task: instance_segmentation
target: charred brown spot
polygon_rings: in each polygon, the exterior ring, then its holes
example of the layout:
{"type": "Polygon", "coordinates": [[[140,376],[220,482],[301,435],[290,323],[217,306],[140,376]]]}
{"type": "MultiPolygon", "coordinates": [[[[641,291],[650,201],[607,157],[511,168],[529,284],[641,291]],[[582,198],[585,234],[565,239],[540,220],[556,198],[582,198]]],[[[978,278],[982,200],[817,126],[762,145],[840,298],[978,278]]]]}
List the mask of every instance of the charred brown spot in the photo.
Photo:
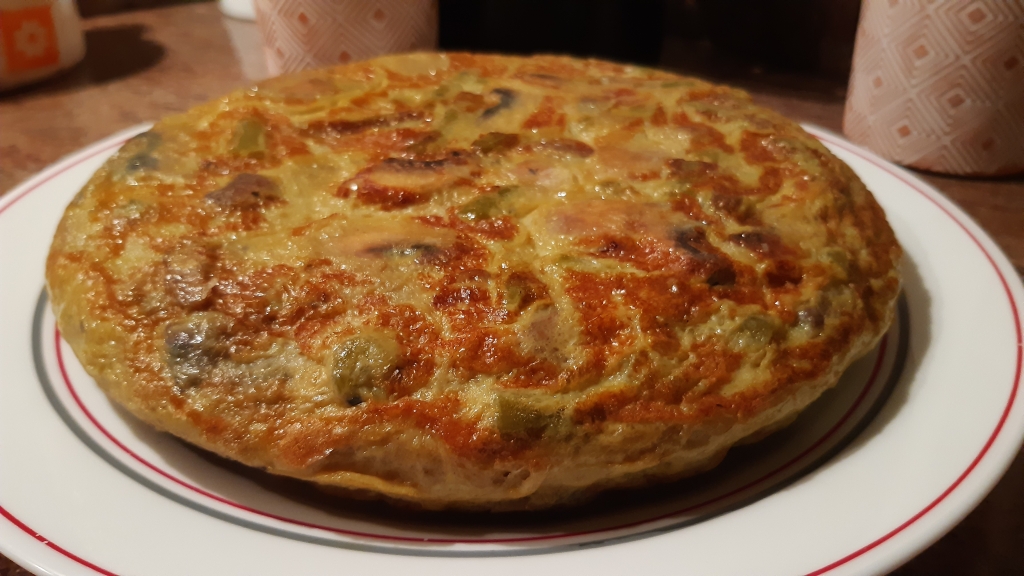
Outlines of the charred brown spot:
{"type": "Polygon", "coordinates": [[[446,186],[461,185],[461,180],[451,168],[469,165],[470,154],[464,150],[454,149],[430,155],[387,157],[365,169],[339,186],[335,194],[343,198],[354,197],[363,204],[376,206],[386,211],[395,210],[427,202],[434,193],[446,186]]]}
{"type": "Polygon", "coordinates": [[[410,156],[417,158],[431,155],[431,149],[442,146],[438,144],[442,139],[443,135],[440,131],[432,130],[431,131],[419,132],[414,136],[408,139],[405,147],[401,153],[412,155],[410,156]]]}
{"type": "Polygon", "coordinates": [[[500,153],[514,148],[519,145],[520,139],[517,134],[511,134],[496,132],[492,132],[479,136],[472,144],[472,149],[482,154],[500,153]]]}
{"type": "Polygon", "coordinates": [[[470,269],[457,272],[455,276],[455,282],[480,283],[486,283],[491,280],[492,276],[488,271],[481,269],[470,269]]]}
{"type": "Polygon", "coordinates": [[[711,198],[711,204],[718,210],[731,217],[740,223],[748,224],[753,223],[757,220],[754,211],[754,206],[753,202],[742,196],[727,194],[713,194],[711,198]]]}
{"type": "Polygon", "coordinates": [[[771,195],[777,193],[780,189],[786,178],[784,170],[773,166],[769,166],[764,169],[758,180],[757,193],[765,195],[771,195]]]}
{"type": "Polygon", "coordinates": [[[798,263],[787,259],[774,260],[766,273],[766,279],[769,285],[773,288],[779,288],[788,285],[798,285],[802,280],[802,271],[798,263]]]}
{"type": "Polygon", "coordinates": [[[715,87],[704,88],[690,91],[687,95],[687,100],[697,102],[702,102],[714,104],[719,107],[728,108],[735,108],[739,105],[732,90],[724,87],[715,86],[715,87]]]}
{"type": "Polygon", "coordinates": [[[678,230],[674,235],[675,245],[698,262],[698,269],[704,271],[706,284],[711,287],[729,287],[735,285],[738,277],[736,269],[732,262],[707,239],[705,229],[694,227],[678,230]]]}
{"type": "Polygon", "coordinates": [[[542,149],[550,150],[563,155],[587,158],[594,154],[594,149],[586,143],[573,139],[559,138],[557,139],[551,139],[543,140],[536,146],[542,149]]]}
{"type": "Polygon", "coordinates": [[[560,108],[556,107],[555,100],[552,96],[545,96],[537,110],[527,118],[522,125],[522,129],[527,130],[535,130],[543,128],[552,127],[564,129],[566,124],[567,116],[560,108]]]}
{"type": "Polygon", "coordinates": [[[682,249],[692,256],[705,257],[716,251],[707,239],[704,228],[692,227],[681,229],[675,232],[673,240],[676,246],[682,249]]]}
{"type": "Polygon", "coordinates": [[[778,235],[769,231],[759,230],[753,230],[733,234],[728,237],[730,241],[743,247],[752,252],[763,255],[776,256],[783,254],[785,250],[781,240],[778,235]]]}
{"type": "Polygon", "coordinates": [[[605,256],[618,257],[624,256],[626,253],[625,247],[621,239],[606,239],[601,247],[599,248],[598,253],[605,256]]]}
{"type": "Polygon", "coordinates": [[[689,160],[674,158],[665,162],[671,176],[685,180],[698,180],[706,178],[717,171],[717,166],[709,162],[689,160]]]}
{"type": "Polygon", "coordinates": [[[677,267],[683,265],[689,254],[681,254],[667,243],[645,238],[639,240],[628,235],[616,235],[606,234],[585,239],[582,244],[591,250],[593,255],[604,258],[609,258],[629,263],[633,266],[648,272],[669,267],[677,267]]]}
{"type": "Polygon", "coordinates": [[[528,73],[523,76],[533,79],[537,79],[546,81],[562,83],[565,79],[559,76],[553,74],[543,73],[528,73]]]}
{"type": "Polygon", "coordinates": [[[582,322],[582,334],[584,343],[605,347],[612,346],[616,342],[627,337],[628,326],[618,317],[615,293],[623,289],[621,278],[605,278],[599,275],[580,272],[571,272],[567,276],[566,294],[571,298],[579,311],[582,322]]]}
{"type": "Polygon", "coordinates": [[[668,121],[667,116],[663,107],[659,104],[652,115],[650,119],[651,125],[659,127],[667,125],[668,121]]]}
{"type": "Polygon", "coordinates": [[[237,210],[250,210],[259,209],[265,205],[283,201],[278,195],[279,187],[275,182],[266,176],[256,174],[244,173],[238,175],[228,184],[222,188],[207,194],[206,200],[225,208],[237,210]]]}
{"type": "Polygon", "coordinates": [[[477,112],[487,106],[484,96],[469,92],[461,91],[451,100],[455,107],[465,112],[472,113],[477,112]]]}
{"type": "Polygon", "coordinates": [[[465,305],[489,301],[489,296],[486,290],[476,286],[453,285],[443,288],[434,298],[432,303],[435,308],[445,308],[460,305],[465,305]]]}
{"type": "Polygon", "coordinates": [[[731,286],[735,284],[737,279],[737,275],[735,269],[727,262],[721,262],[712,272],[707,278],[706,282],[710,287],[725,286],[731,286]]]}
{"type": "Polygon", "coordinates": [[[710,222],[709,216],[704,211],[700,204],[699,198],[686,194],[681,194],[671,202],[672,210],[686,215],[692,220],[704,223],[706,224],[710,222]]]}
{"type": "Polygon", "coordinates": [[[669,175],[679,183],[684,191],[693,192],[706,189],[718,194],[738,195],[750,192],[739,181],[734,175],[721,172],[718,166],[712,163],[697,160],[671,159],[666,162],[669,175]]]}
{"type": "Polygon", "coordinates": [[[472,203],[465,207],[470,211],[456,210],[449,217],[435,216],[418,217],[417,220],[432,227],[450,229],[465,233],[469,235],[491,240],[510,240],[518,234],[518,226],[515,220],[506,216],[497,216],[493,210],[484,210],[484,205],[472,203]]]}
{"type": "Polygon", "coordinates": [[[514,103],[516,99],[516,94],[513,90],[505,88],[496,88],[490,92],[492,97],[497,97],[498,103],[488,108],[481,114],[481,118],[485,120],[490,118],[502,111],[511,107],[514,103]]]}
{"type": "Polygon", "coordinates": [[[506,279],[503,287],[505,308],[512,312],[517,312],[526,308],[535,302],[549,297],[548,287],[532,273],[528,271],[514,271],[506,279]]]}
{"type": "Polygon", "coordinates": [[[427,202],[430,198],[429,192],[380,185],[368,180],[364,180],[361,182],[344,184],[338,188],[338,196],[345,197],[355,196],[357,200],[364,204],[376,206],[386,211],[392,211],[427,202]]]}
{"type": "Polygon", "coordinates": [[[583,424],[595,424],[604,422],[624,408],[635,403],[638,399],[638,391],[630,388],[610,390],[595,394],[585,396],[576,402],[573,412],[573,418],[576,423],[583,424]]]}
{"type": "Polygon", "coordinates": [[[402,351],[402,357],[397,364],[398,368],[391,374],[388,385],[389,395],[392,399],[408,395],[426,385],[436,370],[435,355],[439,340],[439,336],[434,325],[412,306],[405,304],[392,304],[382,300],[374,306],[378,318],[377,322],[379,326],[390,331],[402,351]]]}
{"type": "Polygon", "coordinates": [[[752,164],[759,164],[783,162],[794,155],[795,147],[793,142],[772,134],[766,134],[748,131],[744,131],[741,138],[740,147],[745,159],[752,164]]]}
{"type": "Polygon", "coordinates": [[[715,208],[733,216],[745,212],[744,207],[744,202],[742,197],[727,195],[717,194],[712,196],[711,203],[715,208]]]}
{"type": "Polygon", "coordinates": [[[414,398],[401,398],[393,402],[369,405],[357,414],[358,419],[353,421],[353,425],[360,427],[386,423],[390,426],[402,423],[429,431],[444,442],[458,457],[493,463],[496,457],[508,458],[513,457],[521,451],[515,445],[502,439],[497,433],[489,434],[474,421],[463,418],[460,414],[460,400],[453,395],[443,395],[436,400],[426,401],[414,398]]]}
{"type": "Polygon", "coordinates": [[[374,129],[395,126],[399,124],[424,118],[423,111],[405,111],[390,114],[355,120],[337,120],[325,122],[317,122],[310,125],[309,129],[313,134],[322,135],[341,136],[355,134],[374,129]]]}
{"type": "Polygon", "coordinates": [[[672,119],[673,124],[689,133],[690,137],[690,149],[694,151],[699,151],[711,149],[717,149],[727,153],[734,153],[734,148],[726,142],[724,134],[712,126],[698,122],[693,122],[685,112],[679,112],[672,119]]]}
{"type": "Polygon", "coordinates": [[[679,346],[675,328],[679,325],[688,322],[703,303],[701,299],[707,297],[707,291],[696,285],[691,286],[689,274],[685,272],[679,273],[655,272],[645,276],[629,277],[625,280],[627,289],[624,298],[630,307],[639,313],[640,327],[650,337],[654,350],[663,354],[675,353],[679,346]]]}
{"type": "Polygon", "coordinates": [[[499,379],[499,386],[506,389],[549,388],[560,385],[562,374],[560,366],[548,360],[539,358],[524,366],[514,367],[510,374],[499,379]]]}
{"type": "Polygon", "coordinates": [[[460,330],[453,340],[456,349],[460,352],[454,362],[454,366],[469,373],[506,375],[527,364],[530,360],[519,352],[519,340],[512,331],[504,329],[477,328],[472,330],[460,330]]]}
{"type": "Polygon", "coordinates": [[[445,157],[437,159],[386,158],[374,168],[377,170],[384,170],[396,172],[423,170],[438,170],[448,165],[463,165],[467,163],[464,152],[456,150],[448,152],[445,157]]]}

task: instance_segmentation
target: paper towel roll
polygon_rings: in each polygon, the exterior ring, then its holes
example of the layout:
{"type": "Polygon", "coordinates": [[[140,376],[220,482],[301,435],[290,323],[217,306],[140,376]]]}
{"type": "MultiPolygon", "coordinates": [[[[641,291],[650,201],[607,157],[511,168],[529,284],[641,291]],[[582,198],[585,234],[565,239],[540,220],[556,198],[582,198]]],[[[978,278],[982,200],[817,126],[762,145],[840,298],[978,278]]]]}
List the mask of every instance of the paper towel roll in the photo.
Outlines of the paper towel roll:
{"type": "Polygon", "coordinates": [[[436,0],[256,0],[256,16],[263,38],[268,67],[271,75],[356,61],[387,53],[435,49],[437,44],[438,17],[436,0]]]}
{"type": "Polygon", "coordinates": [[[850,139],[897,163],[925,170],[962,175],[998,175],[1024,172],[1024,0],[937,1],[933,0],[872,0],[863,2],[844,117],[844,131],[850,139]]]}

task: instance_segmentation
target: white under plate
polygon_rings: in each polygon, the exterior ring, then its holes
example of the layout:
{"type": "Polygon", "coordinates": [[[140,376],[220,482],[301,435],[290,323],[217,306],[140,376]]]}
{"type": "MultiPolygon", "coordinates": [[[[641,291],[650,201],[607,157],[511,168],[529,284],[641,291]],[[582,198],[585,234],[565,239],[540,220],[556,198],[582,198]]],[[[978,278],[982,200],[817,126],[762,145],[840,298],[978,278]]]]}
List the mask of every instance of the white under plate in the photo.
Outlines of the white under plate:
{"type": "Polygon", "coordinates": [[[807,128],[859,174],[881,203],[906,252],[900,317],[877,349],[853,365],[839,382],[787,429],[758,444],[735,449],[721,466],[705,475],[652,490],[611,493],[580,509],[506,515],[409,513],[372,503],[355,503],[324,496],[300,484],[228,463],[147,428],[107,401],[60,338],[43,289],[43,269],[52,234],[65,206],[88,178],[139,127],[110,137],[52,166],[0,199],[0,502],[0,551],[38,574],[114,574],[181,575],[362,573],[436,575],[563,573],[612,574],[853,574],[885,572],[899,565],[943,535],[984,497],[1013,459],[1024,436],[1024,410],[1017,398],[1021,371],[1021,310],[1024,288],[1000,250],[967,216],[921,180],[824,130],[807,128]]]}

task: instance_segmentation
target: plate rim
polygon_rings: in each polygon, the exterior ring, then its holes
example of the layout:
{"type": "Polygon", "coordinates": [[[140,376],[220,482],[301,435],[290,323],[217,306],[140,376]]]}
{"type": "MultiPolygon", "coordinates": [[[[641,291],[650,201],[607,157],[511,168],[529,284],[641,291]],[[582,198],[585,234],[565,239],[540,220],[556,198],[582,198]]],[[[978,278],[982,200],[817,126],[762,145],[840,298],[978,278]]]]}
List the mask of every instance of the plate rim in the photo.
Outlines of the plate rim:
{"type": "MultiPolygon", "coordinates": [[[[982,253],[995,271],[1010,305],[1016,338],[1016,352],[1015,371],[1009,397],[996,425],[979,452],[964,471],[945,489],[922,509],[892,530],[860,548],[829,564],[806,574],[806,576],[819,576],[851,562],[899,535],[945,501],[977,468],[998,438],[1015,407],[1019,406],[1018,399],[1024,364],[1024,333],[1022,333],[1021,308],[1016,301],[1011,282],[1020,290],[1024,285],[1015,273],[1009,281],[1004,273],[1005,268],[1013,269],[1005,254],[986,231],[968,214],[934,187],[907,170],[858,145],[826,129],[816,126],[804,125],[805,130],[820,140],[841,148],[862,158],[881,170],[893,176],[925,198],[938,208],[964,232],[982,253]]],[[[996,461],[997,472],[990,475],[987,480],[959,510],[952,514],[953,520],[949,520],[919,543],[909,555],[887,567],[891,570],[908,561],[949,532],[983,500],[1003,477],[1024,443],[1024,427],[1010,441],[1015,448],[1008,457],[996,461]]]]}

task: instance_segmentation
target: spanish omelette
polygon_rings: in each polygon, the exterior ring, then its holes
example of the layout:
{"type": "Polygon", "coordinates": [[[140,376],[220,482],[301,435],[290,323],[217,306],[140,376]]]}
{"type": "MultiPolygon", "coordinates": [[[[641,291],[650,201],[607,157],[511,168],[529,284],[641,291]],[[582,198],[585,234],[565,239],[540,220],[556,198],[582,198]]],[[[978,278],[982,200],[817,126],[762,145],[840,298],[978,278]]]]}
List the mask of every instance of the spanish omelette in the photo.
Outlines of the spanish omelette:
{"type": "Polygon", "coordinates": [[[403,55],[280,77],[171,117],[129,141],[98,171],[65,211],[47,261],[47,283],[60,330],[86,369],[110,396],[144,421],[227,458],[363,496],[378,496],[431,508],[522,509],[576,502],[600,490],[677,478],[715,466],[733,444],[758,438],[790,421],[878,341],[893,319],[901,251],[881,209],[853,171],[794,123],[755,104],[741,91],[657,70],[556,56],[512,57],[450,53],[403,55]]]}

